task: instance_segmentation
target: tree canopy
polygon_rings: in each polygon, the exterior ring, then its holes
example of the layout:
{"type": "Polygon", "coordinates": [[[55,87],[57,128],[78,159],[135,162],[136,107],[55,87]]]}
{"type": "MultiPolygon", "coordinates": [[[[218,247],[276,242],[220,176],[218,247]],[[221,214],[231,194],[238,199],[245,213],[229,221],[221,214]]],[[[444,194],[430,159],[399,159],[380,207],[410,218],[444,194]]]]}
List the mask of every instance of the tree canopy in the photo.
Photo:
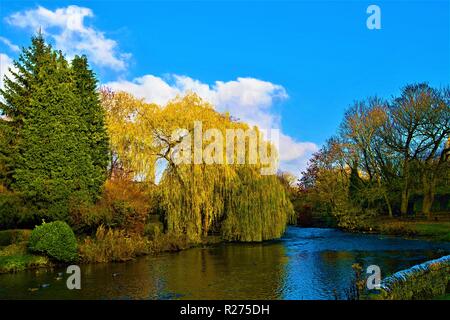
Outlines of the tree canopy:
{"type": "MultiPolygon", "coordinates": [[[[357,102],[347,110],[337,135],[331,138],[320,151],[313,156],[300,182],[300,187],[316,208],[333,213],[343,223],[369,215],[387,214],[391,217],[396,214],[405,216],[414,212],[431,217],[435,194],[448,201],[450,194],[450,157],[450,97],[448,88],[436,89],[424,83],[405,86],[399,97],[386,101],[375,97],[357,102]]],[[[446,211],[444,201],[433,210],[446,211]]]]}
{"type": "MultiPolygon", "coordinates": [[[[226,163],[226,143],[216,141],[226,135],[226,129],[252,129],[244,123],[235,122],[226,114],[217,113],[212,106],[193,94],[177,98],[163,106],[148,104],[126,93],[103,90],[103,104],[106,109],[115,162],[112,169],[120,172],[113,175],[144,179],[149,182],[154,182],[154,176],[151,172],[155,169],[157,161],[164,160],[166,166],[159,185],[160,204],[166,229],[177,234],[186,234],[194,241],[213,232],[220,233],[225,240],[258,241],[280,237],[284,231],[286,224],[293,218],[293,209],[286,192],[276,175],[260,175],[261,163],[258,158],[253,164],[226,163]],[[223,159],[223,164],[211,163],[195,163],[195,151],[191,153],[182,161],[184,148],[194,150],[196,141],[192,139],[180,139],[185,135],[194,134],[196,122],[201,124],[203,130],[215,129],[217,134],[209,137],[201,136],[201,140],[206,146],[202,149],[210,158],[223,159]]],[[[276,151],[270,144],[262,139],[258,130],[254,128],[258,143],[263,144],[271,153],[276,151]]],[[[238,157],[236,146],[233,156],[238,157]]],[[[251,156],[246,152],[246,158],[251,156]]],[[[230,143],[237,144],[236,140],[230,143]]]]}
{"type": "Polygon", "coordinates": [[[4,160],[2,179],[8,188],[21,194],[25,200],[49,217],[63,219],[67,217],[70,199],[75,199],[92,202],[98,197],[105,180],[105,173],[108,162],[107,153],[108,140],[103,120],[104,113],[98,97],[95,75],[89,69],[85,58],[75,57],[71,66],[62,53],[52,49],[51,45],[46,44],[41,33],[32,38],[32,43],[29,48],[25,48],[15,63],[17,72],[12,71],[12,79],[5,77],[5,89],[0,92],[4,100],[1,104],[1,109],[7,120],[3,120],[1,134],[8,137],[9,145],[1,147],[4,160]]]}

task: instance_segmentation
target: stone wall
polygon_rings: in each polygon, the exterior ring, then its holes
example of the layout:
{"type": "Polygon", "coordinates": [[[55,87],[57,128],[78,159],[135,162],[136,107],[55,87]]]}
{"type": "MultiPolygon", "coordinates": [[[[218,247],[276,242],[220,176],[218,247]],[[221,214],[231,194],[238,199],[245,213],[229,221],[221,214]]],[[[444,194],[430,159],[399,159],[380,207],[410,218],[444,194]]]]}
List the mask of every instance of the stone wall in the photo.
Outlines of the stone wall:
{"type": "Polygon", "coordinates": [[[400,271],[385,279],[381,283],[381,292],[374,297],[376,299],[399,300],[430,299],[444,294],[450,290],[450,255],[433,260],[417,265],[405,270],[400,271]]]}

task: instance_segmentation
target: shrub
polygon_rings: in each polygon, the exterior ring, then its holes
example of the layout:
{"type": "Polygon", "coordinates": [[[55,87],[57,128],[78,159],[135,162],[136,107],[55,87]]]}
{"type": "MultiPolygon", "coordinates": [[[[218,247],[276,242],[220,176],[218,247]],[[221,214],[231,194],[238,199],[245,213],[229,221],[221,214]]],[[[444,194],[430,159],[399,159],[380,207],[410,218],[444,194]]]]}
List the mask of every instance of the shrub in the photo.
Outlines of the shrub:
{"type": "Polygon", "coordinates": [[[94,205],[77,201],[70,203],[70,222],[77,232],[84,233],[93,233],[102,225],[108,228],[123,229],[128,233],[143,234],[146,221],[149,212],[153,210],[155,205],[151,190],[153,188],[134,182],[119,180],[109,180],[105,185],[104,191],[100,200],[94,205]]]}
{"type": "Polygon", "coordinates": [[[66,222],[59,221],[48,223],[43,223],[42,225],[38,226],[32,231],[29,241],[29,249],[34,252],[38,252],[47,254],[50,257],[59,261],[70,262],[77,259],[77,244],[75,236],[71,228],[66,222]]]}
{"type": "Polygon", "coordinates": [[[29,238],[31,233],[31,230],[27,230],[27,229],[23,230],[19,229],[14,229],[12,230],[6,230],[0,231],[0,246],[6,246],[12,244],[21,242],[28,241],[29,238]]]}
{"type": "MultiPolygon", "coordinates": [[[[116,227],[129,229],[135,229],[136,225],[139,224],[139,216],[135,209],[130,203],[124,200],[116,200],[111,203],[112,215],[112,227],[116,227]]],[[[145,217],[143,217],[143,221],[145,221],[145,217]]],[[[137,227],[141,230],[143,228],[137,227]]],[[[139,233],[141,232],[136,232],[139,233]]]]}
{"type": "Polygon", "coordinates": [[[100,203],[95,204],[95,205],[84,202],[75,202],[70,204],[70,215],[69,222],[75,232],[80,233],[90,234],[95,232],[100,225],[105,225],[110,226],[112,223],[112,215],[111,211],[108,207],[104,206],[100,203]]]}
{"type": "Polygon", "coordinates": [[[85,262],[96,262],[100,263],[114,261],[127,261],[132,259],[137,256],[149,253],[149,243],[147,239],[136,234],[128,234],[123,230],[116,230],[102,226],[100,226],[97,231],[94,239],[90,237],[85,238],[84,242],[80,246],[80,253],[81,259],[85,262]]]}
{"type": "Polygon", "coordinates": [[[168,252],[175,252],[189,248],[197,244],[190,241],[187,235],[172,234],[163,233],[155,237],[149,244],[149,251],[153,253],[168,252]]]}
{"type": "Polygon", "coordinates": [[[295,207],[297,214],[297,224],[305,227],[312,226],[313,224],[312,207],[308,205],[303,205],[301,206],[295,207]]]}
{"type": "Polygon", "coordinates": [[[37,210],[24,201],[20,194],[7,191],[2,191],[4,192],[0,192],[0,227],[4,229],[15,228],[21,227],[22,228],[28,228],[33,226],[42,219],[43,215],[37,210]]]}
{"type": "Polygon", "coordinates": [[[388,221],[386,222],[381,224],[380,227],[380,232],[383,234],[399,235],[404,236],[415,236],[417,232],[413,229],[411,224],[403,221],[388,221]]]}
{"type": "Polygon", "coordinates": [[[117,179],[107,181],[102,200],[103,206],[108,207],[112,214],[112,227],[124,229],[130,233],[143,234],[146,220],[150,211],[154,210],[155,206],[154,192],[152,192],[152,187],[141,183],[130,181],[117,179]]]}
{"type": "Polygon", "coordinates": [[[152,253],[169,252],[179,251],[191,247],[195,244],[189,241],[186,235],[171,234],[157,233],[151,241],[137,234],[127,234],[125,230],[117,230],[100,226],[97,231],[95,238],[87,237],[79,248],[80,256],[83,262],[91,262],[102,263],[114,261],[121,262],[130,260],[138,256],[152,253]]]}
{"type": "Polygon", "coordinates": [[[78,233],[93,233],[102,225],[108,228],[116,228],[123,229],[130,232],[139,234],[143,234],[143,226],[145,222],[145,215],[140,214],[126,201],[122,200],[118,200],[108,203],[103,199],[95,205],[81,204],[77,204],[71,208],[70,223],[78,233]]]}
{"type": "Polygon", "coordinates": [[[163,232],[163,224],[160,222],[150,222],[146,224],[144,228],[144,235],[149,238],[152,239],[153,239],[162,234],[163,232]]]}

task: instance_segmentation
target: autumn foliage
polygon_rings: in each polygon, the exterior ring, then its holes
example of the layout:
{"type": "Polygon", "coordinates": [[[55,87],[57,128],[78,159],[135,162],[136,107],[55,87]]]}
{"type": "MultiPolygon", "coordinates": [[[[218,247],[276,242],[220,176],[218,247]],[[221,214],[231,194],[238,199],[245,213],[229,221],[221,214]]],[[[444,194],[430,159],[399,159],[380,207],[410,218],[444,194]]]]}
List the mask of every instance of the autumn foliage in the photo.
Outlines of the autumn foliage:
{"type": "Polygon", "coordinates": [[[419,214],[430,219],[434,212],[448,212],[450,203],[450,179],[450,89],[434,89],[425,83],[405,86],[400,95],[388,101],[377,98],[371,98],[356,102],[347,111],[337,134],[329,139],[319,152],[313,155],[299,183],[300,198],[317,212],[327,213],[336,217],[342,227],[353,228],[364,221],[385,215],[390,217],[399,216],[404,218],[419,214]]]}
{"type": "MultiPolygon", "coordinates": [[[[157,161],[164,160],[165,166],[161,180],[155,190],[158,196],[158,210],[164,223],[165,231],[176,235],[186,234],[191,241],[197,242],[210,234],[219,233],[225,240],[244,241],[258,241],[280,237],[283,233],[286,225],[292,218],[293,212],[292,206],[284,188],[276,176],[264,176],[260,175],[261,163],[247,164],[195,164],[191,157],[187,163],[176,163],[173,156],[182,142],[172,133],[181,128],[193,133],[194,121],[201,121],[203,129],[213,128],[223,133],[230,128],[249,130],[248,124],[232,121],[228,115],[218,113],[212,106],[193,94],[177,98],[163,106],[148,104],[126,93],[103,90],[102,95],[103,104],[108,112],[107,117],[111,140],[114,163],[110,174],[111,178],[137,179],[151,186],[154,182],[154,172],[157,161]]],[[[224,146],[219,144],[213,157],[225,157],[224,146]]],[[[271,146],[265,142],[261,142],[266,147],[270,150],[271,146]]]]}

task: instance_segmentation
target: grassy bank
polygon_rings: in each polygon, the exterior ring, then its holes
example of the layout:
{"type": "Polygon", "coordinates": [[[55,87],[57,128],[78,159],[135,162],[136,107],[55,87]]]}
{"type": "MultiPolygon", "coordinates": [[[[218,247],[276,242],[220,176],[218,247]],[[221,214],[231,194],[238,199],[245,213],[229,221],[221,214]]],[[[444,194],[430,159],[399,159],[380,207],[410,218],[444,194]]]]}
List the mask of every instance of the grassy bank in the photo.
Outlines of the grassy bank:
{"type": "Polygon", "coordinates": [[[20,244],[14,244],[4,248],[0,250],[0,273],[5,273],[22,271],[28,269],[32,269],[44,267],[50,267],[52,264],[47,257],[43,256],[36,255],[28,253],[26,249],[26,245],[20,244]]]}
{"type": "Polygon", "coordinates": [[[0,232],[0,273],[16,272],[31,269],[44,267],[48,267],[52,265],[51,261],[45,256],[41,255],[31,254],[27,249],[28,240],[31,230],[5,230],[0,232]]]}
{"type": "Polygon", "coordinates": [[[438,220],[429,220],[420,217],[416,218],[383,218],[369,219],[363,222],[358,223],[355,227],[347,231],[358,232],[376,233],[380,234],[401,236],[414,238],[418,238],[436,241],[446,241],[450,242],[450,218],[442,215],[435,218],[438,220]]]}
{"type": "Polygon", "coordinates": [[[95,263],[118,262],[122,262],[131,260],[139,256],[156,254],[164,252],[175,252],[197,246],[206,245],[216,243],[221,240],[213,237],[204,238],[201,242],[197,243],[190,242],[185,236],[177,236],[169,234],[159,234],[151,237],[136,235],[127,235],[121,230],[116,230],[99,228],[96,233],[95,237],[87,237],[79,241],[79,249],[80,261],[84,263],[95,263]]]}
{"type": "Polygon", "coordinates": [[[51,261],[45,256],[38,255],[29,253],[27,249],[27,242],[20,242],[5,246],[0,248],[0,273],[16,272],[31,269],[47,267],[53,266],[52,265],[51,261]]]}
{"type": "MultiPolygon", "coordinates": [[[[77,262],[85,264],[94,263],[123,262],[131,260],[144,255],[154,255],[165,252],[174,252],[198,246],[215,244],[221,242],[220,237],[215,237],[211,236],[203,239],[200,243],[195,243],[188,241],[186,237],[175,236],[166,234],[157,234],[150,237],[149,236],[127,235],[123,231],[100,228],[93,237],[82,235],[77,237],[79,258],[77,262]]],[[[40,255],[30,252],[28,246],[28,241],[31,230],[4,230],[0,232],[0,273],[17,272],[30,269],[51,267],[59,263],[44,255],[40,255]]]]}

